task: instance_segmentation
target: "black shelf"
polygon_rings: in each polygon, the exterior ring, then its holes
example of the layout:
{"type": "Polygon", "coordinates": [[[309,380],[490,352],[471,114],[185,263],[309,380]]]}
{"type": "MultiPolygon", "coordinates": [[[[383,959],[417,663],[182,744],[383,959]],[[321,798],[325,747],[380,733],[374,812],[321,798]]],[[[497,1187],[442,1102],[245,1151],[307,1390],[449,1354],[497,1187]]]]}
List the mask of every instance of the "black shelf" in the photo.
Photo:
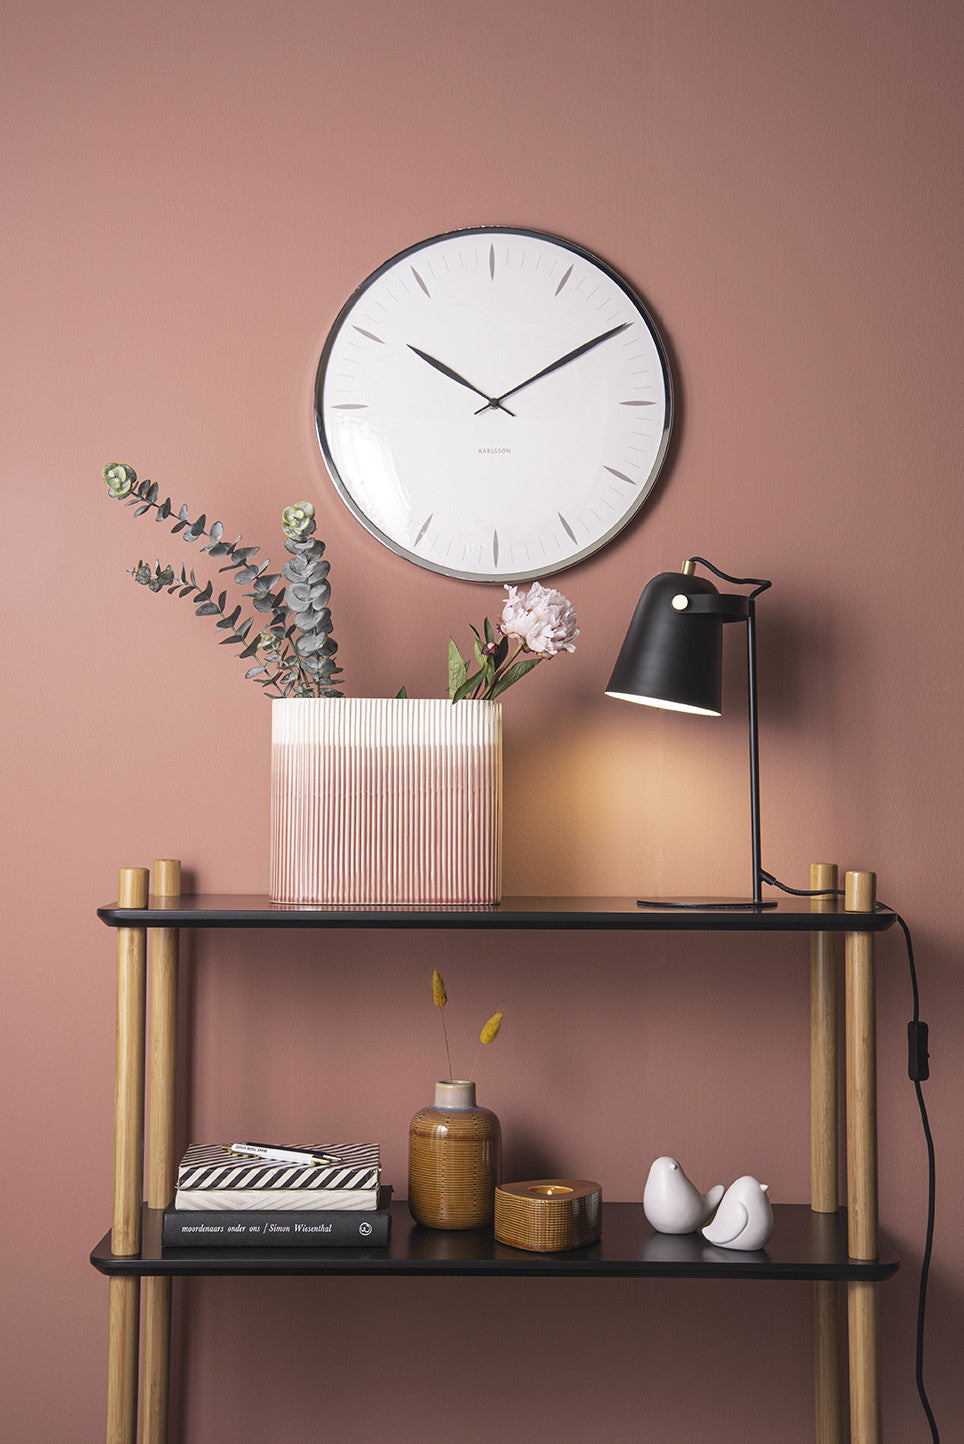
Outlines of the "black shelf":
{"type": "Polygon", "coordinates": [[[509,897],[493,906],[342,906],[335,908],[271,903],[264,895],[196,895],[151,899],[147,908],[119,908],[116,903],[98,908],[98,915],[108,926],[276,928],[377,928],[683,931],[780,932],[842,931],[881,932],[892,926],[896,915],[888,910],[874,912],[814,911],[795,899],[781,899],[767,908],[742,910],[710,905],[704,908],[639,907],[634,898],[578,897],[509,897]]]}
{"type": "Polygon", "coordinates": [[[601,1241],[581,1249],[555,1254],[532,1253],[496,1243],[490,1230],[443,1232],[422,1228],[412,1221],[405,1202],[394,1202],[390,1246],[379,1248],[161,1248],[162,1210],[144,1207],[142,1249],[138,1256],[118,1257],[111,1255],[109,1232],[91,1252],[91,1263],[103,1273],[113,1276],[182,1276],[313,1275],[589,1277],[882,1281],[894,1275],[900,1260],[882,1239],[877,1260],[859,1261],[848,1258],[846,1210],[818,1215],[806,1205],[774,1204],[775,1228],[767,1250],[744,1253],[710,1246],[699,1235],[671,1236],[654,1233],[646,1222],[640,1204],[604,1203],[601,1241]]]}

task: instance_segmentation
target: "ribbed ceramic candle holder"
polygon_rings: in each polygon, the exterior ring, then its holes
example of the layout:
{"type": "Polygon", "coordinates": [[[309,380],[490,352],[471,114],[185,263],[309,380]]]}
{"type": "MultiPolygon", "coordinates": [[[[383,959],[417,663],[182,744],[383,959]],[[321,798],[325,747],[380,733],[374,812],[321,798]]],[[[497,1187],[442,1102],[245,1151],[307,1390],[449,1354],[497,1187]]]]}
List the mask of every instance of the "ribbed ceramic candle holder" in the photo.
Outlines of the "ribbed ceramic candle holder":
{"type": "Polygon", "coordinates": [[[277,699],[272,702],[271,849],[270,900],[290,904],[349,905],[410,904],[493,904],[501,899],[502,845],[501,703],[464,701],[454,705],[446,699],[277,699]]]}

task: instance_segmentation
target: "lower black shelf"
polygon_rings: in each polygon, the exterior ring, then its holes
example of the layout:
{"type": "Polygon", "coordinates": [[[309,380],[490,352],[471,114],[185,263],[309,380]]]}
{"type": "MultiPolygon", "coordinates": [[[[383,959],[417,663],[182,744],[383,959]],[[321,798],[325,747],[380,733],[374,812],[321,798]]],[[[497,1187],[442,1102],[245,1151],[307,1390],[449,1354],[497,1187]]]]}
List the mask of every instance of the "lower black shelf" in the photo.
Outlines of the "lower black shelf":
{"type": "Polygon", "coordinates": [[[699,1235],[671,1236],[652,1232],[639,1204],[611,1203],[603,1204],[603,1232],[599,1242],[581,1249],[555,1254],[530,1253],[497,1243],[490,1230],[445,1232],[422,1228],[412,1221],[405,1202],[393,1202],[390,1245],[383,1248],[161,1248],[162,1211],[144,1207],[141,1254],[125,1257],[111,1255],[109,1231],[91,1253],[92,1265],[109,1276],[337,1275],[637,1277],[796,1280],[883,1280],[895,1274],[900,1260],[882,1239],[877,1260],[861,1261],[848,1258],[846,1210],[818,1215],[806,1205],[774,1204],[775,1228],[767,1250],[745,1253],[709,1246],[699,1235]]]}

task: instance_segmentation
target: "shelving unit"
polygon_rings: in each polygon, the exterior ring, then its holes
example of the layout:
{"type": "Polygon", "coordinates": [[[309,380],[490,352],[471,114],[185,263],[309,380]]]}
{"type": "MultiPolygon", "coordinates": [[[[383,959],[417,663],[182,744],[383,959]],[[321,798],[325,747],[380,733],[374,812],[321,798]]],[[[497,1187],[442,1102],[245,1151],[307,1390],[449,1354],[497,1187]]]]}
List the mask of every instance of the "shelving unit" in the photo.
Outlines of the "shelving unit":
{"type": "MultiPolygon", "coordinates": [[[[838,1444],[845,1436],[841,1382],[842,1287],[847,1293],[850,1371],[850,1438],[866,1444],[881,1440],[876,1288],[898,1268],[898,1258],[877,1235],[877,1201],[874,935],[894,924],[894,913],[876,910],[874,874],[848,872],[844,908],[828,897],[752,911],[640,908],[632,898],[508,898],[495,908],[326,908],[273,905],[261,896],[180,896],[180,863],[155,862],[153,895],[149,899],[147,869],[122,868],[117,903],[97,910],[117,939],[117,1047],[113,1226],[92,1251],[91,1263],[110,1278],[107,1438],[110,1444],[134,1444],[137,1438],[138,1362],[140,1353],[142,1444],[160,1444],[167,1439],[171,1279],[183,1275],[317,1275],[595,1277],[810,1280],[814,1285],[816,1438],[819,1444],[838,1444]],[[774,1234],[765,1251],[741,1253],[711,1247],[698,1235],[672,1237],[652,1233],[638,1203],[604,1203],[601,1241],[569,1253],[540,1255],[497,1244],[490,1230],[443,1234],[414,1225],[403,1202],[393,1202],[391,1242],[385,1249],[163,1249],[160,1242],[161,1213],[173,1196],[176,1165],[173,1130],[178,948],[180,928],[371,928],[764,932],[808,933],[811,956],[811,1204],[774,1205],[774,1234]],[[848,1208],[839,1207],[837,1141],[837,940],[843,936],[846,968],[846,1108],[848,1208]],[[146,1204],[144,1204],[145,1066],[150,1070],[146,1204]],[[147,996],[148,935],[151,940],[150,1001],[147,996]],[[143,1329],[140,1320],[140,1279],[144,1279],[143,1329]]],[[[827,891],[837,888],[836,867],[814,865],[811,886],[827,891]]]]}

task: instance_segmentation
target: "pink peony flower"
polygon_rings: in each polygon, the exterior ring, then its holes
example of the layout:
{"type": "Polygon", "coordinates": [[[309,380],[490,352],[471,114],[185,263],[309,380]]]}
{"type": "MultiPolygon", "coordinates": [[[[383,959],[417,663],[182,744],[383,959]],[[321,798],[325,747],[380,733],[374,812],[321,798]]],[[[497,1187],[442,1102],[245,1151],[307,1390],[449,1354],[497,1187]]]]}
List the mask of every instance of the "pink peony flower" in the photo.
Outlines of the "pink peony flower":
{"type": "Polygon", "coordinates": [[[562,651],[573,652],[579,632],[573,608],[564,594],[533,581],[523,596],[515,586],[506,586],[508,597],[501,614],[499,627],[504,636],[515,638],[526,650],[541,656],[552,657],[562,651]]]}

